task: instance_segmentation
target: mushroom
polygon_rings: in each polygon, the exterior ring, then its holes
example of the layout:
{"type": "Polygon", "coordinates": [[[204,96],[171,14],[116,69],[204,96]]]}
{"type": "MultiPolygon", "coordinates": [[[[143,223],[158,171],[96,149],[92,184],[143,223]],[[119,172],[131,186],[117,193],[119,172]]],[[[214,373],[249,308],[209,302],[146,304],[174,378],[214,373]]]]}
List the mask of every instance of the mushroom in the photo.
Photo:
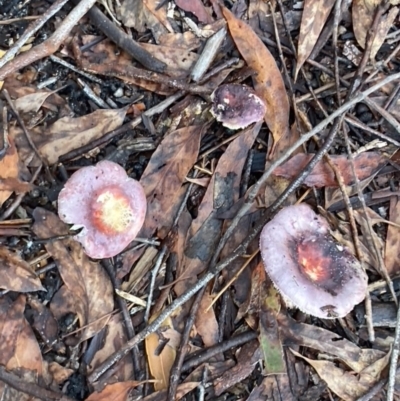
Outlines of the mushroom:
{"type": "Polygon", "coordinates": [[[264,117],[266,111],[266,107],[262,99],[255,94],[254,90],[245,85],[237,84],[226,84],[220,86],[212,93],[211,97],[213,104],[211,111],[214,117],[226,127],[234,130],[244,128],[255,122],[261,121],[264,117]]]}
{"type": "Polygon", "coordinates": [[[345,316],[359,303],[365,298],[368,278],[359,261],[342,246],[336,243],[329,233],[329,226],[326,220],[318,215],[306,204],[300,204],[283,208],[271,221],[264,226],[260,238],[260,251],[266,271],[277,289],[281,294],[289,307],[296,307],[306,313],[321,318],[335,318],[345,316]]]}
{"type": "Polygon", "coordinates": [[[83,228],[74,238],[82,244],[87,255],[97,259],[111,257],[117,255],[135,238],[142,226],[146,215],[147,204],[144,190],[139,182],[128,177],[124,169],[116,163],[104,160],[94,166],[84,167],[72,174],[61,191],[58,198],[58,214],[62,221],[69,224],[73,224],[75,229],[83,228]]]}

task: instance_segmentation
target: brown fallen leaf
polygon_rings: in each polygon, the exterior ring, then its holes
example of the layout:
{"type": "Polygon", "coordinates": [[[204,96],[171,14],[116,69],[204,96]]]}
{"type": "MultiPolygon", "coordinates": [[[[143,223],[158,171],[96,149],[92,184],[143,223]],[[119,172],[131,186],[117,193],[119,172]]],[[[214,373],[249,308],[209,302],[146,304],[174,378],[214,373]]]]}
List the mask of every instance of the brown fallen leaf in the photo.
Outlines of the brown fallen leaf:
{"type": "MultiPolygon", "coordinates": [[[[195,389],[200,383],[201,382],[197,382],[189,381],[188,382],[182,383],[178,385],[175,398],[174,400],[177,401],[181,400],[184,397],[189,393],[195,389]]],[[[141,401],[165,401],[167,397],[167,392],[166,390],[162,390],[151,394],[142,399],[141,401]]]]}
{"type": "Polygon", "coordinates": [[[195,322],[195,326],[197,331],[201,337],[205,346],[208,347],[212,346],[218,343],[219,339],[219,326],[218,321],[215,315],[215,309],[209,307],[213,300],[213,295],[209,292],[212,290],[212,286],[208,286],[200,302],[199,310],[196,316],[195,322]]]}
{"type": "Polygon", "coordinates": [[[159,0],[143,0],[144,5],[148,8],[148,9],[157,19],[168,31],[169,32],[173,33],[174,31],[168,19],[167,12],[167,7],[161,7],[157,9],[158,3],[159,5],[159,0]]]}
{"type": "Polygon", "coordinates": [[[205,23],[211,23],[213,20],[206,8],[201,0],[175,0],[176,5],[183,10],[189,12],[193,13],[198,19],[200,22],[205,23]]]}
{"type": "Polygon", "coordinates": [[[248,24],[238,19],[227,9],[223,7],[222,9],[225,19],[227,20],[229,29],[233,39],[239,51],[249,67],[253,69],[256,73],[254,77],[254,86],[257,93],[265,102],[267,106],[267,110],[265,116],[265,121],[272,133],[275,145],[279,140],[289,129],[289,103],[283,79],[274,58],[264,44],[248,24]]]}
{"type": "Polygon", "coordinates": [[[311,53],[317,41],[335,2],[335,0],[305,0],[304,4],[299,36],[298,43],[298,53],[295,77],[296,81],[300,69],[311,53]]]}
{"type": "Polygon", "coordinates": [[[29,190],[30,185],[19,180],[20,169],[19,166],[19,156],[14,142],[10,137],[10,145],[5,154],[3,158],[0,159],[0,208],[6,200],[10,197],[13,192],[24,192],[24,190],[29,190]]]}
{"type": "Polygon", "coordinates": [[[386,353],[376,349],[365,349],[361,348],[349,341],[328,330],[308,324],[298,323],[290,317],[278,314],[279,329],[282,337],[283,344],[286,346],[302,346],[314,349],[324,353],[332,355],[339,359],[357,373],[359,373],[385,356],[386,353]]]}
{"type": "Polygon", "coordinates": [[[155,380],[154,387],[156,391],[164,390],[168,387],[170,372],[176,356],[176,348],[164,339],[162,334],[164,330],[173,328],[172,320],[168,317],[163,323],[159,331],[161,334],[153,333],[146,337],[145,344],[147,359],[150,371],[152,376],[155,380]]]}
{"type": "Polygon", "coordinates": [[[144,3],[143,1],[131,0],[125,0],[120,7],[116,7],[119,19],[126,27],[134,28],[137,32],[143,33],[150,29],[157,44],[161,38],[169,32],[163,24],[161,24],[157,18],[144,3]]]}
{"type": "Polygon", "coordinates": [[[219,160],[207,190],[199,207],[197,217],[192,223],[186,246],[185,255],[181,265],[177,267],[177,277],[180,278],[174,287],[174,291],[179,295],[185,292],[187,288],[197,280],[197,275],[201,273],[205,268],[207,263],[211,258],[217,242],[221,234],[223,225],[223,221],[218,217],[217,212],[222,213],[230,209],[238,199],[239,195],[239,190],[243,167],[248,154],[258,134],[261,124],[257,124],[256,126],[246,129],[234,140],[229,145],[219,160]]]}
{"type": "Polygon", "coordinates": [[[39,279],[34,272],[28,263],[15,253],[11,251],[5,246],[0,246],[0,276],[1,274],[0,288],[12,291],[21,292],[25,292],[40,291],[44,290],[39,279]]]}
{"type": "Polygon", "coordinates": [[[7,296],[0,299],[0,364],[4,366],[9,370],[20,368],[24,368],[32,371],[36,371],[36,375],[41,375],[43,371],[42,358],[40,347],[34,334],[29,324],[24,317],[25,303],[25,296],[20,295],[14,302],[7,296]]]}
{"type": "MultiPolygon", "coordinates": [[[[50,306],[55,317],[60,318],[68,312],[77,313],[81,327],[88,325],[79,335],[79,342],[91,337],[103,328],[107,323],[114,306],[113,291],[112,285],[107,274],[97,262],[92,262],[83,251],[82,246],[71,238],[59,241],[49,242],[44,246],[48,252],[57,262],[58,269],[65,285],[54,295],[50,306]]],[[[68,233],[68,227],[54,214],[41,208],[37,208],[32,212],[35,222],[32,229],[39,238],[48,238],[68,233]]]]}
{"type": "MultiPolygon", "coordinates": [[[[365,152],[358,155],[354,158],[354,164],[357,176],[360,181],[368,178],[373,175],[387,163],[387,159],[378,152],[365,152]]],[[[310,187],[338,187],[338,185],[334,172],[325,161],[320,161],[308,176],[304,182],[304,184],[310,187]]],[[[312,154],[297,154],[291,158],[286,162],[274,170],[273,175],[291,179],[295,178],[305,167],[314,155],[312,154]]],[[[350,162],[345,155],[333,155],[330,156],[333,163],[340,172],[343,178],[345,185],[354,185],[354,180],[350,162]]]]}
{"type": "MultiPolygon", "coordinates": [[[[367,35],[370,29],[377,9],[382,2],[378,0],[354,0],[352,7],[353,30],[358,43],[363,48],[365,48],[367,35]]],[[[393,25],[399,10],[397,7],[392,7],[386,15],[382,16],[377,28],[375,37],[372,46],[370,58],[374,59],[378,51],[385,40],[389,30],[393,25]]]]}
{"type": "MultiPolygon", "coordinates": [[[[389,276],[393,277],[397,276],[400,271],[400,243],[399,228],[392,225],[388,225],[384,256],[385,258],[385,265],[389,276]]],[[[389,220],[393,223],[400,224],[400,202],[398,196],[392,196],[390,200],[389,215],[389,220]]]]}
{"type": "Polygon", "coordinates": [[[32,112],[34,113],[38,112],[48,97],[52,95],[54,92],[42,90],[35,93],[31,93],[24,96],[18,98],[15,102],[15,106],[17,110],[21,113],[28,113],[32,112]]]}
{"type": "MultiPolygon", "coordinates": [[[[126,328],[121,315],[118,314],[111,317],[105,328],[104,337],[101,337],[102,340],[98,347],[98,349],[88,367],[88,373],[90,373],[105,361],[109,357],[120,349],[127,342],[126,328]]],[[[113,369],[111,369],[103,375],[100,384],[110,382],[123,382],[127,381],[132,377],[133,369],[133,365],[131,356],[127,355],[118,362],[113,369]]]]}
{"type": "Polygon", "coordinates": [[[89,397],[84,400],[86,401],[107,401],[111,400],[116,401],[127,401],[130,390],[141,384],[141,382],[135,381],[127,381],[125,382],[119,382],[111,384],[106,385],[102,391],[92,393],[89,397]]]}
{"type": "MultiPolygon", "coordinates": [[[[121,126],[125,117],[126,112],[126,108],[114,110],[98,110],[85,116],[76,118],[68,117],[64,117],[47,127],[43,126],[37,127],[31,130],[31,137],[43,158],[51,165],[56,163],[61,156],[82,146],[86,145],[96,139],[100,138],[105,134],[121,126]]],[[[33,152],[24,134],[20,128],[16,127],[10,127],[10,135],[15,141],[21,160],[31,166],[38,166],[40,162],[35,156],[29,163],[33,152]]]]}
{"type": "Polygon", "coordinates": [[[174,215],[173,211],[176,207],[177,200],[186,176],[196,161],[198,156],[201,135],[203,130],[202,126],[192,126],[179,129],[171,133],[162,141],[153,154],[140,180],[140,182],[145,190],[146,196],[148,200],[148,209],[146,219],[140,235],[147,237],[152,235],[156,229],[159,237],[164,238],[171,226],[173,221],[174,215]]]}
{"type": "Polygon", "coordinates": [[[309,363],[316,370],[318,374],[327,384],[331,391],[332,391],[342,399],[346,401],[354,401],[369,391],[372,386],[379,380],[383,369],[387,366],[389,359],[389,354],[373,364],[376,366],[371,366],[367,368],[358,375],[355,375],[350,372],[338,367],[332,361],[317,360],[313,360],[306,357],[291,349],[291,352],[298,357],[303,359],[309,363]]]}

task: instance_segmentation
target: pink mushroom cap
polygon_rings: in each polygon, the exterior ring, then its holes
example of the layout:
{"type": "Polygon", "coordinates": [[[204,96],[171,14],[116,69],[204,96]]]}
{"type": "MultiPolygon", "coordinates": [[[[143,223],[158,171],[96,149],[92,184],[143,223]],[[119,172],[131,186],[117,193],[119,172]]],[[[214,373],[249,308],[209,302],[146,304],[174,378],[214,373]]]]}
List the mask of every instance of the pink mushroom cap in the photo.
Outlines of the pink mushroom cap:
{"type": "Polygon", "coordinates": [[[326,220],[316,214],[306,203],[283,208],[271,221],[264,226],[260,238],[260,251],[266,271],[277,289],[289,306],[294,306],[306,313],[321,318],[332,318],[343,317],[351,311],[355,305],[363,301],[366,295],[368,278],[357,259],[345,248],[334,241],[329,232],[329,226],[326,220]]]}
{"type": "Polygon", "coordinates": [[[266,112],[266,106],[262,99],[256,95],[255,91],[246,85],[236,84],[225,84],[216,89],[211,96],[213,103],[211,111],[217,121],[221,122],[226,127],[230,129],[241,129],[246,127],[253,123],[260,121],[263,119],[266,112]]]}
{"type": "Polygon", "coordinates": [[[84,167],[72,174],[59,194],[58,203],[58,213],[61,220],[78,228],[83,228],[74,238],[82,244],[87,255],[97,259],[112,257],[120,253],[136,237],[144,222],[147,208],[146,196],[140,182],[128,177],[124,169],[116,163],[104,160],[94,166],[84,167]]]}

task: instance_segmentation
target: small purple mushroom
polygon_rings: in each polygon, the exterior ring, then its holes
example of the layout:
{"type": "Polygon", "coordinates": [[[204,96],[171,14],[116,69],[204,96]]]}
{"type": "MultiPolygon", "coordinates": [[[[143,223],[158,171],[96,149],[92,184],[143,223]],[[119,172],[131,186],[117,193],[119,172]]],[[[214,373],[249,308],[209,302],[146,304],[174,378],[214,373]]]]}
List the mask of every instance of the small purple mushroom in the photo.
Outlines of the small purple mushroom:
{"type": "Polygon", "coordinates": [[[263,228],[260,238],[260,251],[266,271],[277,289],[281,294],[290,307],[296,307],[306,313],[321,318],[331,318],[344,317],[359,303],[365,298],[368,278],[357,259],[342,246],[335,242],[329,233],[329,226],[326,220],[319,216],[306,203],[293,206],[285,207],[263,228]]]}
{"type": "Polygon", "coordinates": [[[221,122],[226,127],[233,130],[245,128],[251,124],[263,120],[266,111],[266,107],[262,99],[255,94],[254,90],[245,85],[237,84],[225,84],[216,89],[211,96],[213,103],[211,111],[217,121],[221,122]]]}
{"type": "Polygon", "coordinates": [[[146,215],[147,203],[144,191],[140,183],[128,177],[124,169],[116,163],[109,161],[101,161],[97,165],[82,168],[74,173],[66,183],[59,195],[58,202],[58,214],[62,221],[69,224],[74,224],[74,228],[83,228],[74,238],[82,244],[87,255],[96,259],[112,257],[118,254],[135,238],[142,226],[146,215]]]}

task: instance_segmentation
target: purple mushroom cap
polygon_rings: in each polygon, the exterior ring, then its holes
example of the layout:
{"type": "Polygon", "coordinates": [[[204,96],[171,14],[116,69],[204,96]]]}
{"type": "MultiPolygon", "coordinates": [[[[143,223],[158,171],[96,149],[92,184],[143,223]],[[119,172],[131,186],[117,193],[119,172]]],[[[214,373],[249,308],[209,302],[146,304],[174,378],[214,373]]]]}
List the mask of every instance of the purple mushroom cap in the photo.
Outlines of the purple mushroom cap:
{"type": "Polygon", "coordinates": [[[225,84],[217,88],[213,93],[211,97],[213,101],[213,105],[211,111],[215,118],[226,127],[232,129],[241,129],[246,127],[253,123],[260,121],[263,119],[266,112],[266,108],[265,104],[261,98],[257,96],[255,92],[249,86],[238,84],[225,84]]]}
{"type": "Polygon", "coordinates": [[[58,202],[58,213],[61,220],[78,228],[83,228],[74,238],[82,244],[87,255],[97,259],[111,257],[118,254],[136,237],[144,222],[147,207],[147,203],[144,191],[140,183],[133,179],[128,177],[124,169],[116,163],[109,161],[102,161],[94,166],[84,167],[74,173],[66,183],[59,195],[58,202]]]}
{"type": "Polygon", "coordinates": [[[359,261],[342,246],[336,243],[330,235],[327,221],[318,215],[306,203],[283,208],[263,229],[260,238],[260,251],[266,271],[277,289],[290,306],[294,306],[306,313],[321,318],[334,318],[346,316],[354,307],[364,299],[366,295],[368,278],[359,261]]]}

